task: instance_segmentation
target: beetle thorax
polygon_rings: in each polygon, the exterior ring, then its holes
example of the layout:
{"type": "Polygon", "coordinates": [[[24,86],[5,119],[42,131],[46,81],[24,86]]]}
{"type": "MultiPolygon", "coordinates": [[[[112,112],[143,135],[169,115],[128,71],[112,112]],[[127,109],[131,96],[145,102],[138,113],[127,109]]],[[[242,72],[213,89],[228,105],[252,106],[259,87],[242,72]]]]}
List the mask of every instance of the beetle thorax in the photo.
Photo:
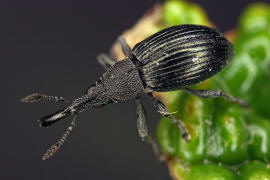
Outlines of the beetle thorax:
{"type": "Polygon", "coordinates": [[[102,79],[100,83],[104,88],[104,92],[107,96],[109,98],[114,102],[127,100],[132,99],[139,95],[139,94],[143,93],[144,87],[137,68],[131,61],[130,59],[126,59],[119,62],[118,62],[114,65],[105,73],[103,75],[102,79]]]}

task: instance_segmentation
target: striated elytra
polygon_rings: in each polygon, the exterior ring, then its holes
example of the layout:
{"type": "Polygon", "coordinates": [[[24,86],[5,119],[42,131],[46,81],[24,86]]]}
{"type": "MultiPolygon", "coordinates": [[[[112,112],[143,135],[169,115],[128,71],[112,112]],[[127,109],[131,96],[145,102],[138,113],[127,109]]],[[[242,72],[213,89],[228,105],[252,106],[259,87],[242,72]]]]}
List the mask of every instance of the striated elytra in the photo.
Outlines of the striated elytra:
{"type": "MultiPolygon", "coordinates": [[[[165,29],[151,36],[135,45],[133,49],[129,47],[124,38],[120,37],[118,40],[126,57],[124,60],[118,62],[104,54],[98,55],[98,62],[107,70],[96,83],[88,88],[86,94],[72,101],[68,107],[44,117],[39,120],[41,126],[48,126],[71,115],[74,115],[72,122],[63,135],[56,144],[52,145],[44,155],[42,159],[46,159],[51,156],[58,150],[74,127],[77,114],[87,109],[101,107],[108,104],[131,99],[136,99],[137,109],[137,124],[140,137],[144,140],[152,144],[155,153],[159,152],[154,139],[148,133],[145,111],[140,99],[141,94],[146,94],[150,96],[156,109],[162,116],[166,117],[178,125],[185,140],[189,141],[189,134],[182,122],[174,117],[167,109],[163,103],[152,95],[152,91],[162,92],[180,89],[197,96],[205,98],[222,96],[229,101],[237,103],[243,106],[247,106],[245,102],[219,90],[192,90],[188,88],[190,86],[212,77],[223,69],[231,60],[233,56],[233,45],[219,32],[209,27],[197,25],[180,25],[165,29]]],[[[42,94],[32,94],[22,99],[22,102],[35,102],[43,100],[71,102],[61,97],[44,95],[42,94]]]]}
{"type": "Polygon", "coordinates": [[[141,63],[141,67],[142,77],[148,88],[155,91],[170,91],[180,89],[180,88],[195,84],[209,78],[219,72],[229,63],[233,56],[233,45],[220,33],[215,30],[205,26],[191,25],[182,25],[168,28],[153,35],[136,45],[132,51],[137,60],[141,63]]]}

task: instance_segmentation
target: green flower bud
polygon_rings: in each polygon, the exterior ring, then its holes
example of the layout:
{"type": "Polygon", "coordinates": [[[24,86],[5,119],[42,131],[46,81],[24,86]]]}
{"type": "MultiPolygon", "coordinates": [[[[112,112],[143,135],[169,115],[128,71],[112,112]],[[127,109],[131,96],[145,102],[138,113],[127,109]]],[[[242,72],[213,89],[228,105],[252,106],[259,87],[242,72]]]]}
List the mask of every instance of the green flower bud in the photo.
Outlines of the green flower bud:
{"type": "Polygon", "coordinates": [[[247,163],[241,167],[237,173],[238,174],[238,178],[236,179],[243,180],[270,180],[270,169],[269,165],[264,164],[260,162],[249,162],[247,163]]]}
{"type": "Polygon", "coordinates": [[[210,136],[208,138],[208,158],[217,162],[228,164],[235,164],[240,163],[247,159],[248,159],[248,138],[249,136],[245,122],[244,123],[242,108],[237,105],[233,105],[221,99],[216,99],[215,110],[213,114],[213,126],[210,130],[212,131],[210,136]]]}
{"type": "Polygon", "coordinates": [[[250,114],[245,117],[248,123],[248,129],[251,135],[249,142],[249,150],[251,159],[264,161],[265,162],[270,162],[270,121],[267,119],[257,116],[253,114],[250,114]]]}
{"type": "Polygon", "coordinates": [[[167,26],[172,26],[182,24],[208,24],[208,20],[206,15],[202,9],[198,6],[193,4],[188,3],[183,0],[171,0],[166,2],[163,6],[163,23],[167,26]]]}
{"type": "Polygon", "coordinates": [[[270,27],[270,9],[267,4],[262,3],[258,3],[256,4],[250,5],[244,12],[241,17],[240,20],[240,33],[245,34],[250,34],[255,33],[261,31],[265,31],[267,28],[269,31],[270,27]]]}
{"type": "Polygon", "coordinates": [[[211,164],[200,164],[198,165],[192,166],[189,173],[187,177],[187,180],[235,180],[235,174],[231,171],[225,167],[217,165],[211,164]]]}

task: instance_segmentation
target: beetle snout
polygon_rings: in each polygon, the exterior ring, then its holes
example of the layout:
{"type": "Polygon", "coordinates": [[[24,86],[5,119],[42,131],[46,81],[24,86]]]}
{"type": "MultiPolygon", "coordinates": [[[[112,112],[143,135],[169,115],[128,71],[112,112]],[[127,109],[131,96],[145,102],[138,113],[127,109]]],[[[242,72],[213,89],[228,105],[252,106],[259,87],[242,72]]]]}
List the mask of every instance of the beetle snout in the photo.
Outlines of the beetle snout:
{"type": "Polygon", "coordinates": [[[58,111],[52,114],[46,116],[42,118],[39,118],[41,119],[37,121],[40,123],[40,126],[45,127],[51,126],[51,125],[60,120],[65,118],[71,114],[69,111],[65,111],[65,109],[58,111]]]}

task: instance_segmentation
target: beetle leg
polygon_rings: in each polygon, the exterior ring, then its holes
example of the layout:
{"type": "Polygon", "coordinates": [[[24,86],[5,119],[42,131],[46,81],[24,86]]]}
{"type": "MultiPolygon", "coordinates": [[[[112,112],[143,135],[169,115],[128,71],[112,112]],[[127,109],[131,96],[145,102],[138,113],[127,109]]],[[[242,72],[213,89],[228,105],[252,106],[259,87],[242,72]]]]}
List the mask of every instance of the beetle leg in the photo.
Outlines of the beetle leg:
{"type": "Polygon", "coordinates": [[[116,63],[116,61],[107,55],[102,53],[103,54],[99,54],[97,57],[98,62],[103,66],[105,70],[107,70],[116,63]]]}
{"type": "Polygon", "coordinates": [[[137,125],[139,134],[143,141],[147,142],[147,143],[151,144],[153,150],[156,157],[158,157],[159,160],[162,161],[164,160],[164,156],[162,156],[161,152],[154,137],[153,136],[148,134],[148,130],[146,122],[146,114],[145,109],[140,99],[141,98],[136,98],[136,103],[137,107],[136,111],[137,117],[137,125]]]}
{"type": "Polygon", "coordinates": [[[118,42],[120,43],[122,50],[125,55],[125,56],[129,57],[131,54],[131,49],[129,45],[127,43],[124,37],[123,36],[119,36],[121,37],[118,37],[118,42]]]}
{"type": "Polygon", "coordinates": [[[54,102],[62,101],[68,103],[71,101],[65,99],[65,98],[57,96],[52,96],[36,93],[32,93],[34,94],[31,94],[21,99],[21,102],[32,102],[47,101],[56,101],[54,102]]]}
{"type": "Polygon", "coordinates": [[[145,109],[140,99],[141,98],[136,98],[136,103],[137,107],[136,111],[137,119],[137,124],[138,130],[140,137],[144,140],[147,135],[148,137],[148,130],[146,122],[146,114],[145,109]]]}
{"type": "Polygon", "coordinates": [[[248,106],[247,102],[246,102],[231,95],[223,92],[224,91],[218,90],[192,90],[188,88],[184,88],[183,90],[193,95],[203,98],[210,98],[223,97],[227,100],[231,102],[236,103],[240,105],[245,108],[248,108],[248,106]]]}
{"type": "Polygon", "coordinates": [[[178,119],[171,115],[174,113],[170,113],[164,104],[159,100],[152,96],[154,95],[150,94],[149,94],[151,97],[155,107],[158,112],[159,113],[163,116],[167,118],[172,122],[178,125],[178,126],[181,131],[183,139],[188,142],[190,140],[190,136],[182,121],[178,119]]]}

